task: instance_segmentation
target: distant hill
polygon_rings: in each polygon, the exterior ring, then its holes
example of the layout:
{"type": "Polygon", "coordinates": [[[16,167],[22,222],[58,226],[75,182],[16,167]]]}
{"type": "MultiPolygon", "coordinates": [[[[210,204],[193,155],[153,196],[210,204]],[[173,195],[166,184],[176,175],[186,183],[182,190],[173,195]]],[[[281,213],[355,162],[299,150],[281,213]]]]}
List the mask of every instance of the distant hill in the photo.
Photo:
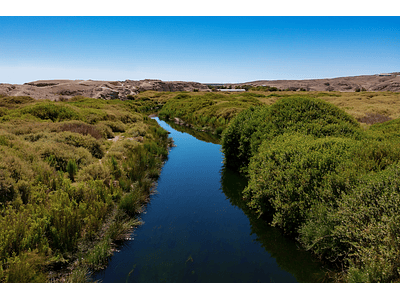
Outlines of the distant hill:
{"type": "Polygon", "coordinates": [[[164,81],[158,80],[147,79],[136,81],[131,80],[119,81],[104,81],[82,80],[42,80],[26,83],[21,85],[15,84],[0,84],[0,94],[11,96],[29,96],[36,99],[45,99],[56,100],[67,99],[76,96],[81,96],[93,98],[112,99],[117,99],[126,100],[129,95],[135,95],[142,91],[148,90],[165,91],[211,91],[207,86],[196,82],[170,81],[164,81]]]}
{"type": "Polygon", "coordinates": [[[231,86],[233,87],[245,85],[260,86],[268,86],[275,87],[282,90],[288,89],[293,91],[303,89],[307,91],[333,91],[350,92],[358,90],[375,91],[391,91],[400,92],[400,72],[395,72],[395,73],[371,75],[367,75],[348,77],[343,77],[327,79],[317,79],[295,80],[262,80],[247,82],[239,84],[222,84],[225,86],[231,86]]]}
{"type": "Polygon", "coordinates": [[[400,72],[395,73],[333,78],[327,79],[285,80],[262,80],[240,83],[216,84],[217,83],[204,84],[196,82],[174,81],[165,81],[148,79],[136,81],[132,80],[118,81],[69,80],[42,80],[26,83],[21,85],[15,84],[0,84],[0,94],[11,96],[29,96],[36,99],[62,100],[77,96],[106,99],[117,99],[126,100],[129,95],[134,95],[142,91],[148,90],[165,91],[212,91],[207,85],[216,85],[234,88],[243,85],[275,87],[282,90],[330,91],[339,91],[343,92],[364,91],[389,91],[400,92],[400,72]]]}

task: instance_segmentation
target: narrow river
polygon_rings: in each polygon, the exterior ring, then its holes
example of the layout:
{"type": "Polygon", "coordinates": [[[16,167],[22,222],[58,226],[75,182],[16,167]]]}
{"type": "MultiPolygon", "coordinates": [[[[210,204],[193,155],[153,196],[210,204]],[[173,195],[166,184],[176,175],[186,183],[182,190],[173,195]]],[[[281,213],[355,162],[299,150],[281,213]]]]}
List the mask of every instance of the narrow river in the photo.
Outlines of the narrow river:
{"type": "Polygon", "coordinates": [[[200,140],[187,133],[176,130],[165,122],[155,118],[161,127],[169,131],[176,147],[172,148],[159,178],[156,193],[152,195],[150,201],[141,217],[144,224],[138,227],[127,242],[112,256],[106,269],[94,275],[94,279],[103,282],[140,282],[144,283],[173,282],[233,283],[240,282],[318,282],[322,280],[324,272],[319,264],[306,252],[300,249],[296,242],[282,236],[278,230],[268,226],[262,221],[252,216],[240,200],[240,193],[245,184],[244,180],[235,174],[223,169],[223,155],[219,144],[200,140]]]}

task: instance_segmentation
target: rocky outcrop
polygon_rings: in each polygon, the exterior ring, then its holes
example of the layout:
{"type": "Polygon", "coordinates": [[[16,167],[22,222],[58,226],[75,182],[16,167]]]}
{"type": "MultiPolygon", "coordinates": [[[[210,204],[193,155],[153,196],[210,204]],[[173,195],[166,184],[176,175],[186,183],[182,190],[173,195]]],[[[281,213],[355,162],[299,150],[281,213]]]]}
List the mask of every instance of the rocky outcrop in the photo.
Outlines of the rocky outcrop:
{"type": "MultiPolygon", "coordinates": [[[[135,95],[142,91],[153,90],[162,92],[191,91],[211,91],[206,85],[196,82],[172,81],[165,81],[150,79],[135,81],[136,80],[115,81],[72,80],[42,80],[26,83],[22,85],[12,84],[0,84],[0,94],[12,96],[29,96],[36,99],[42,99],[59,100],[68,99],[75,96],[80,96],[103,99],[116,99],[127,100],[129,95],[135,95]]],[[[310,91],[333,91],[350,92],[362,90],[371,91],[389,91],[400,92],[400,73],[391,73],[393,74],[377,75],[371,75],[322,79],[292,80],[263,80],[241,83],[217,84],[227,86],[235,87],[245,85],[275,87],[282,90],[287,90],[297,91],[301,90],[310,91]]]]}
{"type": "Polygon", "coordinates": [[[166,82],[159,80],[154,80],[147,79],[138,81],[129,80],[121,81],[104,81],[82,80],[42,80],[26,83],[22,85],[4,84],[0,84],[0,94],[12,96],[29,96],[36,99],[45,99],[56,100],[68,99],[75,96],[80,96],[103,99],[117,99],[126,100],[129,95],[135,95],[142,91],[150,90],[161,91],[211,91],[208,87],[200,83],[194,82],[190,82],[174,81],[166,82]]]}

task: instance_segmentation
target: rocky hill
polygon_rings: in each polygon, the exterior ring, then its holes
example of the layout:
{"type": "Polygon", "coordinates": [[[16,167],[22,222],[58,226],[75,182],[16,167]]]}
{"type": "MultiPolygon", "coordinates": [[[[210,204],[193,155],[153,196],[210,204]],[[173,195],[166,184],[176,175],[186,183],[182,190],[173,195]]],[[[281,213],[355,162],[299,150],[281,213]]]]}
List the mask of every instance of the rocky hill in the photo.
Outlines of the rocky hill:
{"type": "Polygon", "coordinates": [[[0,94],[11,96],[29,96],[36,99],[45,99],[56,100],[67,99],[76,96],[81,96],[94,98],[111,99],[117,99],[126,100],[129,95],[135,95],[142,91],[148,90],[165,91],[211,91],[207,86],[196,82],[168,81],[154,80],[146,79],[137,81],[130,80],[120,81],[104,81],[82,80],[42,80],[26,83],[21,85],[13,84],[0,84],[0,94]]]}
{"type": "MultiPolygon", "coordinates": [[[[0,84],[0,94],[11,96],[29,96],[36,99],[62,100],[77,96],[106,99],[117,99],[126,100],[129,95],[135,95],[142,91],[148,90],[163,91],[211,91],[206,84],[195,82],[173,81],[166,81],[146,79],[137,81],[132,80],[118,81],[69,80],[42,80],[26,83],[21,85],[15,84],[0,84]]],[[[295,80],[263,80],[241,83],[219,84],[227,87],[231,86],[234,87],[246,85],[275,87],[282,90],[330,91],[352,92],[361,90],[370,91],[391,91],[400,92],[400,73],[389,73],[391,74],[368,75],[360,76],[323,79],[295,80]]]]}
{"type": "MultiPolygon", "coordinates": [[[[376,91],[391,91],[400,92],[400,73],[392,73],[388,74],[367,75],[350,77],[343,77],[327,79],[294,80],[263,80],[248,82],[239,85],[265,86],[269,86],[284,90],[286,89],[293,90],[298,90],[303,89],[307,91],[329,91],[352,92],[357,90],[376,91]]],[[[239,84],[232,84],[232,87],[236,85],[237,86],[239,84]]]]}

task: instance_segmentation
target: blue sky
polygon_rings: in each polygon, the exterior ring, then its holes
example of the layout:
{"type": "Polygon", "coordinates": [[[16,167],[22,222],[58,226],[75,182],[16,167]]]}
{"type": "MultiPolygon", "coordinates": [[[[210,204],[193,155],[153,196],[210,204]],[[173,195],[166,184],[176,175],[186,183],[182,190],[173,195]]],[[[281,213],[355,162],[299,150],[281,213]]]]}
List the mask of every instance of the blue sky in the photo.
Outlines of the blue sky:
{"type": "Polygon", "coordinates": [[[243,82],[257,80],[324,78],[363,75],[400,71],[400,17],[302,17],[280,17],[276,16],[262,17],[226,17],[175,17],[169,16],[159,17],[35,17],[0,16],[0,83],[21,83],[43,79],[138,80],[148,78],[152,79],[194,81],[206,83],[217,82],[243,82]]]}

